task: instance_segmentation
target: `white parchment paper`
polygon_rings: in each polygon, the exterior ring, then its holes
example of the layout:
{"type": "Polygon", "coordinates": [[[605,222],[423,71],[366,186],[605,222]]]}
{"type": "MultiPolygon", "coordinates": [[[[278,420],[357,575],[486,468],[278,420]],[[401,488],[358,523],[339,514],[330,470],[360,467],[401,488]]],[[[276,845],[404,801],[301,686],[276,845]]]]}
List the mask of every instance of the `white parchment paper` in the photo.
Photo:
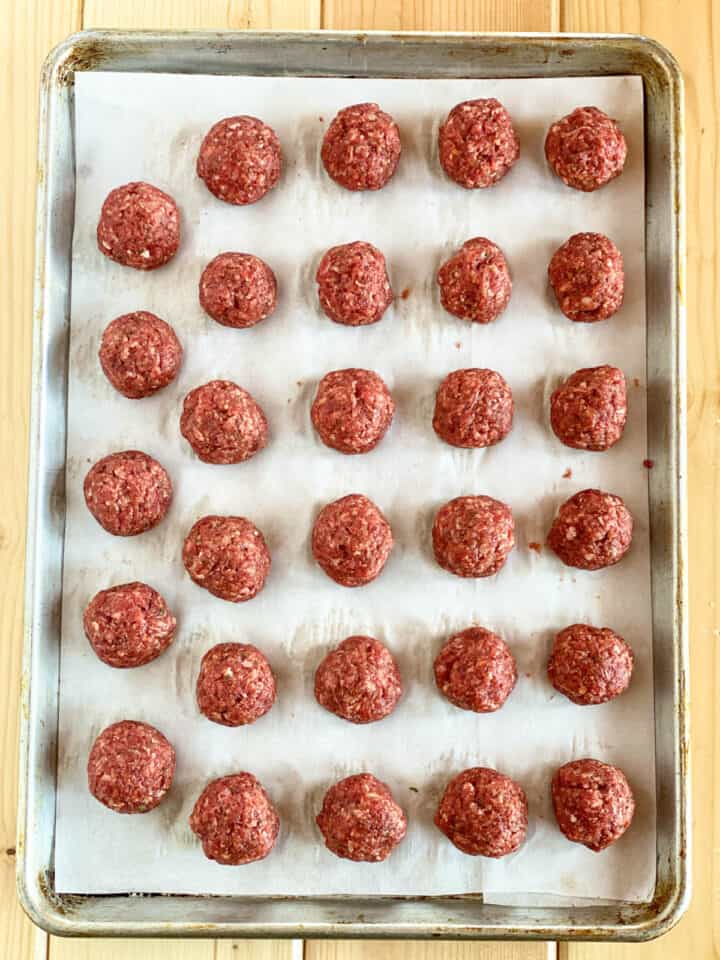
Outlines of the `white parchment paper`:
{"type": "Polygon", "coordinates": [[[75,93],[77,192],[73,257],[66,545],[64,574],[56,880],[59,891],[237,894],[450,894],[483,891],[488,901],[525,894],[588,898],[647,899],[655,878],[655,811],[645,416],[644,190],[641,80],[637,78],[423,81],[79,74],[75,93]],[[178,749],[177,776],[168,800],[148,815],[128,817],[108,812],[87,792],[85,766],[92,740],[107,724],[127,717],[158,725],[178,749]],[[444,785],[457,772],[471,765],[491,765],[519,780],[529,796],[528,841],[516,854],[497,862],[462,855],[432,826],[433,813],[444,785]],[[245,769],[260,777],[281,813],[281,837],[268,859],[239,869],[207,862],[188,826],[189,811],[208,779],[245,769]],[[138,578],[162,591],[179,620],[177,640],[158,661],[137,670],[112,670],[96,659],[82,634],[82,610],[96,590],[138,578]],[[367,769],[387,782],[410,818],[407,839],[384,864],[342,862],[325,850],[313,821],[325,789],[340,777],[367,769]],[[273,557],[272,573],[261,596],[242,606],[222,602],[190,583],[181,563],[181,543],[194,520],[207,513],[248,515],[265,532],[273,557]],[[350,633],[369,633],[384,641],[399,660],[406,692],[395,714],[381,723],[355,727],[323,711],[312,698],[313,669],[327,650],[350,633]],[[276,128],[286,162],[280,186],[255,207],[237,208],[214,199],[194,174],[195,159],[203,134],[216,119],[238,113],[258,115],[276,128]],[[637,817],[622,841],[599,856],[564,839],[555,825],[548,793],[554,768],[584,755],[616,763],[626,772],[637,797],[637,817]],[[102,201],[111,188],[139,178],[169,190],[183,210],[182,248],[170,265],[146,275],[109,262],[96,249],[95,229],[102,201]],[[154,531],[129,539],[112,538],[95,523],[82,500],[82,478],[96,458],[126,448],[139,448],[160,459],[172,476],[176,496],[167,519],[154,531]],[[364,492],[381,506],[392,524],[397,544],[382,576],[368,587],[350,591],[333,584],[312,562],[308,535],[321,505],[350,492],[364,492]],[[477,96],[498,96],[516,121],[522,156],[513,171],[493,189],[467,192],[443,177],[436,156],[437,127],[454,103],[477,96]],[[250,390],[267,412],[272,438],[267,449],[247,464],[223,467],[200,464],[178,432],[179,412],[186,391],[212,378],[230,378],[250,390]],[[327,370],[365,365],[383,375],[397,402],[396,422],[378,450],[366,456],[346,457],[322,446],[311,429],[309,410],[317,381],[327,370]],[[444,572],[432,561],[429,533],[434,512],[446,499],[469,493],[488,493],[512,505],[518,545],[498,577],[467,582],[444,572]],[[134,309],[152,310],[175,326],[186,350],[179,380],[153,398],[130,402],[114,392],[101,373],[96,354],[102,329],[114,316],[134,309]],[[552,690],[544,669],[554,632],[575,621],[612,626],[631,642],[637,657],[631,689],[615,703],[579,709],[552,690]],[[381,193],[351,194],[329,181],[319,162],[320,139],[336,110],[349,103],[375,100],[396,117],[404,151],[397,175],[381,193]],[[606,362],[621,366],[629,381],[629,420],[623,441],[607,454],[587,454],[562,447],[547,426],[548,398],[556,383],[577,368],[606,362]],[[606,232],[626,258],[626,298],[621,312],[607,323],[576,325],[561,316],[547,288],[546,265],[557,246],[580,229],[606,232]],[[504,635],[518,662],[520,681],[503,710],[485,717],[455,709],[435,691],[431,663],[446,636],[476,622],[504,635]],[[572,571],[531,542],[543,542],[559,502],[591,485],[621,494],[636,518],[634,545],[620,566],[596,573],[572,571]],[[195,708],[194,685],[201,656],[213,643],[226,640],[250,641],[265,651],[278,677],[279,697],[271,713],[249,728],[229,729],[211,724],[195,708]],[[447,371],[468,366],[495,367],[508,379],[516,400],[515,426],[507,441],[486,451],[460,451],[439,442],[431,427],[435,389],[447,371]],[[618,119],[629,141],[624,176],[592,195],[569,190],[545,168],[542,140],[550,121],[583,104],[596,104],[618,119]],[[318,259],[331,244],[366,238],[385,252],[397,301],[378,326],[358,329],[339,327],[320,314],[313,278],[318,259]],[[515,284],[509,308],[487,328],[454,319],[440,308],[434,277],[438,265],[466,239],[479,234],[495,240],[506,252],[515,284]],[[248,331],[225,329],[206,318],[197,301],[197,280],[207,260],[225,249],[253,252],[269,262],[279,279],[280,305],[271,319],[248,331]]]}

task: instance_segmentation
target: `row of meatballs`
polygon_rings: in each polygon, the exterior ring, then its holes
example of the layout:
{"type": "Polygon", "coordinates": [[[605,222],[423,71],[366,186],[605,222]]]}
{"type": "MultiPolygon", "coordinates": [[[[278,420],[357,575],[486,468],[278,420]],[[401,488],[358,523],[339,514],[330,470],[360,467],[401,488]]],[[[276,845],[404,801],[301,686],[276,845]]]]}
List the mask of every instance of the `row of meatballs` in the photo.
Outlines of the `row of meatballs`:
{"type": "MultiPolygon", "coordinates": [[[[281,145],[273,129],[256,117],[236,116],[222,119],[213,126],[202,141],[196,165],[197,174],[215,197],[232,204],[244,205],[257,202],[279,183],[282,167],[281,145]]],[[[121,264],[141,270],[157,269],[173,258],[180,244],[180,212],[173,198],[152,185],[136,182],[114,189],[106,198],[96,233],[100,252],[121,264]]],[[[439,156],[443,169],[452,180],[468,189],[491,187],[506,175],[519,157],[519,142],[509,114],[495,98],[461,102],[450,113],[439,132],[439,156]]],[[[376,190],[384,187],[397,168],[401,152],[400,134],[394,119],[372,102],[350,106],[340,111],[327,129],[320,155],[327,173],[338,184],[352,191],[376,190]]],[[[545,143],[545,153],[552,170],[569,186],[584,191],[594,191],[622,173],[627,153],[626,141],[616,122],[596,107],[580,107],[550,127],[545,143]]]]}
{"type": "MultiPolygon", "coordinates": [[[[500,858],[516,851],[525,840],[528,824],[528,802],[521,784],[489,767],[474,767],[461,772],[448,782],[434,816],[435,824],[459,850],[468,855],[500,858]]],[[[160,731],[146,723],[124,720],[103,730],[94,743],[87,762],[88,786],[92,795],[112,811],[129,814],[145,813],[161,804],[173,782],[176,760],[175,749],[160,731]]],[[[266,790],[254,775],[245,771],[210,781],[197,800],[188,821],[193,832],[200,838],[205,856],[221,865],[242,865],[265,858],[275,846],[280,830],[280,817],[266,790]]],[[[336,856],[358,862],[381,862],[387,858],[407,834],[407,817],[386,784],[367,772],[341,779],[326,791],[316,822],[327,848],[336,856]]],[[[569,839],[599,853],[621,837],[632,821],[635,809],[634,795],[624,774],[619,768],[588,757],[561,765],[552,778],[551,797],[559,829],[569,839]]]]}

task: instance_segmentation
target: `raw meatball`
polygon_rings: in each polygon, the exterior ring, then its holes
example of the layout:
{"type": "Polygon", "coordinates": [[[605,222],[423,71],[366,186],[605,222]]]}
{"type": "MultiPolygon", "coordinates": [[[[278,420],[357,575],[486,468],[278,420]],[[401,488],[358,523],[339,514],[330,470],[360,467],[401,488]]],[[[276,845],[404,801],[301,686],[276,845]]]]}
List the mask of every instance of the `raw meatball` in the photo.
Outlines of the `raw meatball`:
{"type": "Polygon", "coordinates": [[[566,565],[586,570],[595,570],[612,565],[620,561],[630,547],[633,530],[633,517],[620,497],[594,489],[579,492],[567,500],[560,508],[548,535],[548,544],[566,565]]]}
{"type": "Polygon", "coordinates": [[[394,543],[390,525],[378,507],[364,495],[352,494],[324,506],[317,518],[312,533],[312,551],[316,561],[328,576],[341,586],[354,587],[368,584],[380,574],[388,558],[394,543]]]}
{"type": "Polygon", "coordinates": [[[321,259],[316,275],[320,305],[327,316],[336,323],[352,326],[368,325],[378,322],[394,299],[383,254],[371,244],[359,241],[330,248],[321,259]]]}
{"type": "Polygon", "coordinates": [[[112,667],[125,668],[142,666],[158,657],[170,644],[174,638],[176,622],[163,597],[151,587],[141,582],[132,582],[103,590],[96,594],[85,609],[83,617],[84,632],[94,651],[101,660],[112,667]]]}
{"type": "Polygon", "coordinates": [[[314,693],[319,704],[337,716],[354,723],[367,723],[380,720],[392,713],[402,694],[401,678],[396,662],[387,648],[375,638],[364,636],[350,636],[344,640],[322,660],[315,674],[314,693]]]}
{"type": "Polygon", "coordinates": [[[434,671],[437,686],[450,702],[462,709],[482,713],[496,711],[502,706],[514,688],[517,678],[517,670],[514,658],[507,645],[498,635],[480,627],[470,627],[448,639],[435,660],[434,671]]]}
{"type": "Polygon", "coordinates": [[[476,578],[494,575],[501,569],[515,543],[512,510],[505,504],[486,495],[458,497],[445,504],[436,515],[432,531],[433,550],[438,564],[444,569],[458,576],[476,578]]]}
{"type": "Polygon", "coordinates": [[[227,726],[234,727],[253,723],[270,710],[276,698],[276,684],[271,668],[266,658],[254,645],[227,642],[215,645],[203,656],[196,686],[196,697],[199,709],[211,721],[227,726]]]}
{"type": "Polygon", "coordinates": [[[547,160],[557,175],[566,185],[585,192],[594,191],[622,173],[627,153],[626,141],[617,123],[596,107],[580,107],[551,126],[545,141],[545,152],[547,160]]]}
{"type": "Polygon", "coordinates": [[[144,182],[132,182],[112,190],[104,201],[97,229],[97,243],[101,253],[120,264],[142,270],[152,270],[164,265],[175,256],[180,242],[180,212],[173,198],[156,187],[144,182]]]}
{"type": "Polygon", "coordinates": [[[465,101],[455,106],[450,112],[439,132],[439,154],[441,165],[450,178],[465,188],[484,188],[492,185],[504,177],[516,161],[519,154],[519,142],[509,114],[502,104],[494,98],[465,101]]]}
{"type": "Polygon", "coordinates": [[[407,821],[404,813],[393,797],[387,785],[370,774],[362,773],[345,778],[329,788],[324,798],[322,808],[316,819],[328,849],[337,856],[354,861],[377,862],[385,860],[406,835],[407,821]]]}
{"type": "Polygon", "coordinates": [[[160,804],[172,785],[176,761],[174,748],[159,730],[146,723],[126,720],[107,727],[96,739],[89,755],[87,769],[89,791],[96,799],[115,812],[130,814],[148,812],[160,804]]]}
{"type": "Polygon", "coordinates": [[[215,596],[233,602],[245,602],[256,596],[263,588],[271,566],[271,558],[263,534],[255,525],[245,518],[233,516],[206,516],[196,522],[185,539],[182,554],[184,565],[192,580],[215,596]]]}
{"type": "Polygon", "coordinates": [[[129,399],[138,399],[152,395],[175,379],[182,362],[183,352],[182,347],[172,327],[154,314],[144,311],[137,311],[116,318],[109,323],[103,334],[99,351],[99,358],[104,374],[116,390],[129,399]]]}
{"type": "Polygon", "coordinates": [[[393,175],[397,167],[401,152],[401,145],[398,127],[392,117],[383,111],[374,103],[363,103],[344,108],[335,116],[326,133],[322,144],[321,157],[324,167],[331,178],[340,185],[351,191],[376,190],[381,189],[393,175]]]}
{"type": "Polygon", "coordinates": [[[143,452],[132,450],[108,455],[95,463],[85,477],[83,490],[88,509],[105,530],[116,536],[135,536],[154,527],[165,517],[171,501],[173,492],[171,480],[164,468],[155,460],[143,452]]]}
{"type": "Polygon", "coordinates": [[[207,858],[226,865],[242,865],[265,858],[276,844],[280,826],[279,817],[268,795],[259,781],[250,773],[242,772],[214,780],[207,785],[195,804],[189,820],[191,829],[201,840],[204,853],[207,858]]]}
{"type": "Polygon", "coordinates": [[[453,446],[467,448],[481,448],[496,444],[506,437],[512,427],[514,406],[511,390],[504,378],[498,372],[488,369],[464,369],[454,371],[447,376],[437,391],[433,423],[433,428],[440,438],[453,446]]]}
{"type": "Polygon", "coordinates": [[[255,117],[245,116],[235,116],[219,120],[206,135],[201,145],[197,161],[197,173],[212,193],[221,200],[236,205],[252,204],[258,201],[277,184],[281,174],[282,158],[280,143],[273,129],[255,117]]]}
{"type": "Polygon", "coordinates": [[[312,422],[324,444],[345,454],[360,454],[369,452],[380,442],[392,422],[395,407],[391,394],[381,377],[373,371],[355,368],[329,372],[320,381],[311,410],[312,422]]]}
{"type": "Polygon", "coordinates": [[[629,826],[633,818],[635,807],[633,793],[623,772],[617,767],[592,759],[582,759],[565,764],[557,770],[552,781],[552,801],[559,828],[569,840],[583,844],[595,852],[600,852],[619,838],[629,826]]]}
{"type": "Polygon", "coordinates": [[[277,301],[277,283],[272,269],[261,259],[251,254],[231,252],[218,254],[205,268],[199,282],[199,297],[201,306],[209,316],[221,325],[236,328],[250,328],[266,318],[274,311],[277,301]]]}
{"type": "Polygon", "coordinates": [[[620,635],[607,628],[596,628],[586,624],[573,624],[557,634],[547,668],[549,679],[553,686],[573,702],[580,705],[601,704],[613,699],[625,691],[630,683],[634,661],[633,651],[620,635]]]}
{"type": "Polygon", "coordinates": [[[550,416],[552,429],[558,438],[569,447],[594,451],[604,451],[614,445],[622,436],[627,418],[627,398],[625,377],[621,370],[612,366],[604,365],[597,367],[578,370],[553,392],[550,402],[550,416]]]}
{"type": "Polygon", "coordinates": [[[483,324],[493,322],[505,309],[510,299],[512,284],[506,259],[498,246],[484,238],[478,237],[466,241],[460,250],[449,259],[438,271],[437,278],[442,306],[450,313],[460,318],[483,324]]]}
{"type": "Polygon", "coordinates": [[[435,824],[459,850],[469,855],[499,858],[514,852],[524,841],[528,824],[527,801],[523,789],[509,777],[491,768],[476,767],[465,770],[452,779],[446,788],[435,816],[435,824]]]}
{"type": "Polygon", "coordinates": [[[266,446],[268,437],[268,424],[262,409],[248,392],[231,381],[215,380],[194,389],[185,397],[180,423],[180,431],[202,462],[214,464],[236,464],[251,458],[266,446]]]}
{"type": "Polygon", "coordinates": [[[555,252],[548,267],[548,276],[561,310],[570,319],[577,322],[594,322],[607,319],[616,313],[622,305],[624,293],[624,267],[622,255],[616,246],[607,236],[597,233],[580,233],[572,236],[555,252]]]}

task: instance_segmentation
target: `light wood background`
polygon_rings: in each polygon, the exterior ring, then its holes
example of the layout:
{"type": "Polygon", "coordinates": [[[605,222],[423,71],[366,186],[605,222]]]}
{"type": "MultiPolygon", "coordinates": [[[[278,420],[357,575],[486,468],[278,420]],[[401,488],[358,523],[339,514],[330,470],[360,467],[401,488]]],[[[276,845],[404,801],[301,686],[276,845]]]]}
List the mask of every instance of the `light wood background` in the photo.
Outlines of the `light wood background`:
{"type": "Polygon", "coordinates": [[[83,0],[0,0],[0,110],[4,147],[0,147],[0,483],[0,580],[4,590],[0,619],[0,642],[4,651],[0,673],[0,759],[4,775],[0,784],[0,958],[23,960],[301,960],[442,960],[536,960],[557,956],[563,960],[704,960],[714,955],[718,916],[717,817],[713,796],[718,779],[719,713],[714,701],[715,645],[720,632],[716,605],[718,566],[720,417],[717,332],[720,321],[718,274],[718,112],[720,93],[720,3],[713,0],[83,0]],[[675,930],[657,943],[642,946],[602,945],[307,942],[73,941],[48,938],[34,930],[16,903],[14,880],[17,745],[26,485],[37,104],[39,68],[50,47],[73,31],[97,26],[133,28],[316,28],[639,32],[660,40],[677,56],[685,75],[687,99],[689,444],[690,552],[694,825],[694,898],[688,914],[675,930]]]}

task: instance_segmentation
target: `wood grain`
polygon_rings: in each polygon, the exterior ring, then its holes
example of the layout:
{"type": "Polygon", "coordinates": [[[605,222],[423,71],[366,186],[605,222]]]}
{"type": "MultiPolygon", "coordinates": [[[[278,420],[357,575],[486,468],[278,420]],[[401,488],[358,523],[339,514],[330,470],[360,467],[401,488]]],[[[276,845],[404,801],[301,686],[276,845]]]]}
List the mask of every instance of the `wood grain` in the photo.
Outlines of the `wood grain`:
{"type": "Polygon", "coordinates": [[[98,27],[136,29],[312,29],[320,26],[320,0],[228,0],[85,0],[83,22],[85,28],[98,27]]]}
{"type": "Polygon", "coordinates": [[[687,271],[689,463],[689,549],[692,727],[693,813],[694,845],[693,900],[689,912],[673,932],[651,945],[607,948],[601,945],[569,945],[561,949],[564,960],[600,960],[610,954],[614,960],[673,960],[680,957],[709,958],[716,952],[719,914],[718,881],[711,852],[717,852],[720,833],[712,796],[720,786],[718,778],[720,750],[715,649],[720,626],[718,609],[720,512],[717,507],[720,496],[720,396],[718,316],[720,312],[719,257],[716,226],[720,221],[720,202],[715,186],[718,181],[718,111],[720,97],[716,72],[720,47],[720,38],[715,21],[718,4],[705,0],[682,3],[670,0],[562,0],[561,28],[570,31],[617,31],[645,33],[665,44],[679,61],[685,77],[686,89],[688,267],[687,271]]]}
{"type": "Polygon", "coordinates": [[[555,944],[506,942],[479,942],[475,943],[398,941],[372,942],[350,941],[307,941],[305,947],[305,960],[550,960],[555,954],[555,944]]]}
{"type": "Polygon", "coordinates": [[[0,675],[0,754],[4,774],[0,785],[0,957],[27,960],[33,955],[33,928],[19,907],[15,894],[16,790],[19,679],[21,675],[23,578],[24,560],[32,314],[32,288],[38,84],[42,62],[51,47],[80,26],[80,0],[59,0],[50,7],[41,0],[28,0],[23,4],[2,0],[0,38],[0,111],[6,131],[0,156],[0,225],[3,255],[0,259],[0,425],[0,580],[3,586],[3,601],[0,610],[0,634],[3,646],[3,666],[0,675]]]}
{"type": "Polygon", "coordinates": [[[325,29],[358,29],[465,31],[545,31],[558,29],[558,0],[324,0],[322,24],[325,29]]]}

